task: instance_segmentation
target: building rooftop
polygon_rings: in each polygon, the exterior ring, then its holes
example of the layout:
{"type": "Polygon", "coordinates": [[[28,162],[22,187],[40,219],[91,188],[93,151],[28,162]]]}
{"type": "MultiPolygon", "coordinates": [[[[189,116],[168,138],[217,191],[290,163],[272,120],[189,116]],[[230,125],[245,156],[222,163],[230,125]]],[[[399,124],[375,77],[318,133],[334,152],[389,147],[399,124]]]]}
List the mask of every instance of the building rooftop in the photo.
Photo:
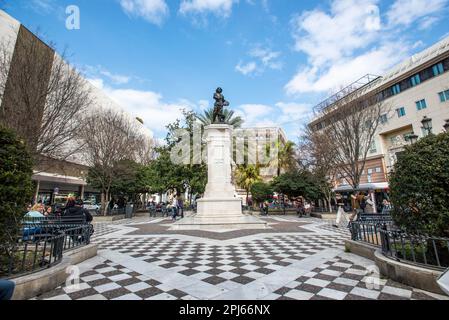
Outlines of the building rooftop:
{"type": "MultiPolygon", "coordinates": [[[[391,69],[382,76],[367,75],[356,81],[344,89],[320,103],[314,108],[315,113],[319,113],[331,106],[344,97],[357,92],[362,95],[381,87],[390,82],[404,75],[418,67],[445,53],[449,52],[449,36],[430,47],[419,53],[414,55],[391,69]]],[[[311,122],[315,122],[321,116],[318,114],[311,122]]]]}

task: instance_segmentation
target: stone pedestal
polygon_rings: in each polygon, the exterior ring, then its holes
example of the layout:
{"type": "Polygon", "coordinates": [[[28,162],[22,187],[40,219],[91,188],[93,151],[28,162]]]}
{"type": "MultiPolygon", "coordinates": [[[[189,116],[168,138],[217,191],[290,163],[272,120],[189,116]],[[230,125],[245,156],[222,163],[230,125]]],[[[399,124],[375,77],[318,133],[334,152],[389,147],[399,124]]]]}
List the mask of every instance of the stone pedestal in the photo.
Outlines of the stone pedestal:
{"type": "Polygon", "coordinates": [[[204,197],[197,202],[197,214],[191,217],[185,218],[173,225],[172,229],[177,230],[217,230],[217,231],[229,229],[263,229],[267,227],[266,223],[252,216],[243,215],[241,199],[237,197],[235,188],[231,181],[232,173],[231,160],[232,162],[232,136],[233,130],[232,126],[221,124],[214,124],[205,128],[205,138],[207,142],[208,181],[205,192],[204,197]]]}

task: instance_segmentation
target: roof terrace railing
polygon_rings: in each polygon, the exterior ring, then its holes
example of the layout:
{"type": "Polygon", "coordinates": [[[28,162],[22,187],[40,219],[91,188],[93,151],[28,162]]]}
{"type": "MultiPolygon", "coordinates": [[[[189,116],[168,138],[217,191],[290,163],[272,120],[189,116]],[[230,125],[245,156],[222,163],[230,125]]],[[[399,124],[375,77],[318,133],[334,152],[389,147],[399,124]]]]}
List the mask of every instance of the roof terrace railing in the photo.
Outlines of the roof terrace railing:
{"type": "Polygon", "coordinates": [[[320,113],[324,111],[332,105],[340,100],[356,91],[368,86],[372,84],[383,77],[376,75],[368,74],[355,81],[335,94],[325,100],[313,108],[315,113],[320,113]]]}

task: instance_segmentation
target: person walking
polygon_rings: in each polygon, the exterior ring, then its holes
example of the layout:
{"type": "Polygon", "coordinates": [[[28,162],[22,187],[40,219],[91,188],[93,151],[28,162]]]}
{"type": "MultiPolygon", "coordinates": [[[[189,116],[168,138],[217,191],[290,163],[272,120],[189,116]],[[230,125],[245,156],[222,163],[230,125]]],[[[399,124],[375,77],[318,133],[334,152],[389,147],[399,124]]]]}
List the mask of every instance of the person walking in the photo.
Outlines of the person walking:
{"type": "Polygon", "coordinates": [[[174,195],[172,203],[172,221],[175,222],[177,218],[178,210],[178,201],[176,197],[174,195]]]}
{"type": "Polygon", "coordinates": [[[336,201],[338,209],[337,214],[336,224],[332,225],[337,228],[339,228],[342,224],[348,225],[348,221],[345,210],[344,209],[344,205],[343,196],[342,198],[341,194],[337,194],[336,197],[336,201]]]}
{"type": "Polygon", "coordinates": [[[179,214],[182,220],[184,217],[184,202],[181,196],[178,199],[178,204],[179,214]]]}
{"type": "Polygon", "coordinates": [[[365,197],[361,192],[356,192],[356,194],[355,195],[351,195],[351,199],[353,211],[353,213],[350,218],[351,221],[355,221],[359,219],[360,215],[363,211],[362,206],[364,206],[363,202],[365,197]]]}
{"type": "Polygon", "coordinates": [[[386,199],[384,199],[382,205],[383,205],[382,210],[382,214],[383,214],[387,215],[391,213],[392,207],[390,202],[386,199]]]}

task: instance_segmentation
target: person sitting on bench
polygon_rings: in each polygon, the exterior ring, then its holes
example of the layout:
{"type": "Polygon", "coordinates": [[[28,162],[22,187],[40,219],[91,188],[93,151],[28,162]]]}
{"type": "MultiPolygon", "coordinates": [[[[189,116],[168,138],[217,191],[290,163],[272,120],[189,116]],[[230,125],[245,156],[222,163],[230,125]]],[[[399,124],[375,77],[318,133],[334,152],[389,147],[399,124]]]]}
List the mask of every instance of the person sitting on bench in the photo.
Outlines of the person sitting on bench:
{"type": "Polygon", "coordinates": [[[83,218],[85,222],[89,223],[92,222],[93,218],[89,211],[88,210],[83,208],[83,201],[81,200],[75,200],[74,198],[70,198],[67,203],[65,212],[64,213],[64,217],[79,218],[83,218]]]}

